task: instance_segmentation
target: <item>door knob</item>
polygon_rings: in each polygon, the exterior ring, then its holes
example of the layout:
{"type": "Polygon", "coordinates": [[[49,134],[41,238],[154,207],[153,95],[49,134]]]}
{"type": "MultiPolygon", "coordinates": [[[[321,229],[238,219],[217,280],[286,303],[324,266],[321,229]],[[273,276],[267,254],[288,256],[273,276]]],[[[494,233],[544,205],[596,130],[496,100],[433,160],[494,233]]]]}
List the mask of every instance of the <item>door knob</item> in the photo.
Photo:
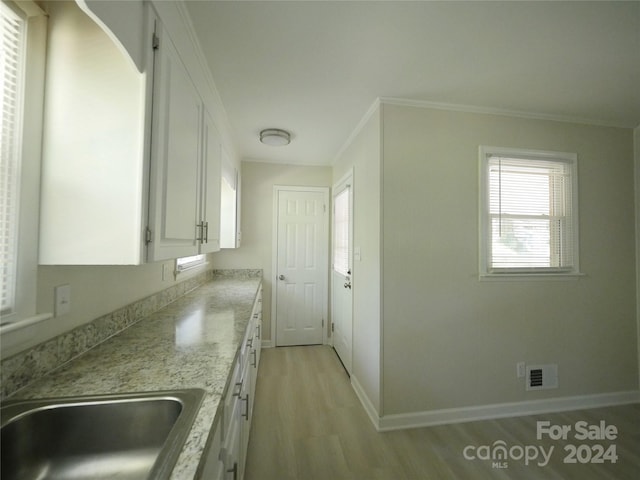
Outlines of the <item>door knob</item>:
{"type": "Polygon", "coordinates": [[[281,274],[282,275],[279,275],[278,279],[281,280],[285,280],[285,276],[281,274]]]}

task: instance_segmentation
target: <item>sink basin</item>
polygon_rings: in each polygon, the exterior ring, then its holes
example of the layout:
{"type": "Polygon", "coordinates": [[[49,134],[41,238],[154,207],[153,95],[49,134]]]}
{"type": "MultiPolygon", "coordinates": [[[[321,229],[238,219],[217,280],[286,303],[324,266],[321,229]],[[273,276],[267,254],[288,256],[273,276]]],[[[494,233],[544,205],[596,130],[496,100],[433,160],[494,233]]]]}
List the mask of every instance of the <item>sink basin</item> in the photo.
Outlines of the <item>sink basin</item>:
{"type": "Polygon", "coordinates": [[[169,477],[191,428],[204,394],[200,389],[170,391],[9,401],[4,402],[0,410],[1,426],[1,475],[2,480],[87,479],[165,479],[169,477]]]}

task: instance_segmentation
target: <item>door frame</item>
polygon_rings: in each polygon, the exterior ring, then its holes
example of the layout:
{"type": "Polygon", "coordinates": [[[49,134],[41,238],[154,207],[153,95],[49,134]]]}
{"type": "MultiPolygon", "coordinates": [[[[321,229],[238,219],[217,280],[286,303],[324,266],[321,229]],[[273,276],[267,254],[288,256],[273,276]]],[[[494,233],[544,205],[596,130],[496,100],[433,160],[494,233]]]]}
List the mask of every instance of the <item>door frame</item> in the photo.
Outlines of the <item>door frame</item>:
{"type": "MultiPolygon", "coordinates": [[[[331,216],[330,225],[333,230],[333,213],[334,215],[333,205],[336,192],[341,191],[345,188],[350,188],[349,199],[349,257],[350,277],[352,285],[354,284],[354,265],[353,250],[354,202],[354,170],[352,166],[344,174],[332,187],[331,208],[331,216]]],[[[336,307],[333,294],[334,288],[333,253],[333,233],[332,231],[330,242],[330,267],[329,271],[331,296],[330,301],[331,322],[334,323],[334,314],[336,307]]],[[[350,364],[352,371],[353,347],[353,286],[351,292],[351,320],[350,325],[351,329],[350,364]]],[[[333,331],[330,339],[330,343],[335,349],[335,336],[333,331]]],[[[350,375],[352,372],[344,366],[350,375]]]]}
{"type": "Polygon", "coordinates": [[[272,280],[271,297],[271,343],[273,347],[277,346],[276,332],[277,322],[277,271],[278,213],[278,203],[279,193],[285,191],[323,193],[324,207],[325,211],[324,224],[324,241],[322,242],[323,270],[323,284],[322,288],[323,302],[323,322],[322,331],[323,333],[322,342],[325,346],[328,342],[328,330],[330,323],[328,316],[329,308],[329,284],[330,260],[329,256],[330,238],[330,187],[325,187],[274,185],[273,190],[272,238],[272,280]]]}

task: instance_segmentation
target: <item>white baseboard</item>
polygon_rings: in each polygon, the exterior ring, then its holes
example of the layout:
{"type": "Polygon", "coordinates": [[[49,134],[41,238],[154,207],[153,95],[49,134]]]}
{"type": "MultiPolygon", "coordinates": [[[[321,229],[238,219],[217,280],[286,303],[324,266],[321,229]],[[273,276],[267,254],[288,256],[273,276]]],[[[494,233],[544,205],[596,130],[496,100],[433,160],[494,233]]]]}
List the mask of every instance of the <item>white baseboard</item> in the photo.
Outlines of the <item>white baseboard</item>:
{"type": "MultiPolygon", "coordinates": [[[[385,431],[482,420],[575,410],[628,404],[640,402],[640,390],[620,392],[548,399],[447,409],[401,414],[386,415],[377,419],[372,419],[374,425],[378,431],[385,431]]],[[[356,391],[366,410],[367,406],[357,388],[356,391]]]]}
{"type": "Polygon", "coordinates": [[[376,430],[380,431],[380,417],[378,412],[360,384],[355,376],[356,375],[351,375],[350,378],[352,387],[365,410],[376,429],[376,430]]]}
{"type": "Polygon", "coordinates": [[[273,341],[271,340],[262,340],[261,343],[261,348],[273,348],[274,346],[273,341]]]}

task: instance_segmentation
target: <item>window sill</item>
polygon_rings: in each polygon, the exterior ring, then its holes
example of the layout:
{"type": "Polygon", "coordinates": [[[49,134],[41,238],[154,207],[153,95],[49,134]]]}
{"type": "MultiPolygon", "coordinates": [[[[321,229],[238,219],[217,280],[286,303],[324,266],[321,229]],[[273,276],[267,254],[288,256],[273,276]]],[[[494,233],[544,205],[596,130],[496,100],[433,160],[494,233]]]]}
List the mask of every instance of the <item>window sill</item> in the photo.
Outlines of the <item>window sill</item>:
{"type": "Polygon", "coordinates": [[[495,273],[497,274],[481,273],[479,276],[479,281],[490,281],[488,282],[497,281],[576,281],[588,275],[580,272],[573,272],[571,273],[495,273]]]}
{"type": "Polygon", "coordinates": [[[21,320],[13,321],[7,321],[6,323],[0,324],[0,334],[4,334],[24,328],[41,322],[49,319],[54,317],[52,313],[43,313],[45,314],[40,314],[21,320]]]}

